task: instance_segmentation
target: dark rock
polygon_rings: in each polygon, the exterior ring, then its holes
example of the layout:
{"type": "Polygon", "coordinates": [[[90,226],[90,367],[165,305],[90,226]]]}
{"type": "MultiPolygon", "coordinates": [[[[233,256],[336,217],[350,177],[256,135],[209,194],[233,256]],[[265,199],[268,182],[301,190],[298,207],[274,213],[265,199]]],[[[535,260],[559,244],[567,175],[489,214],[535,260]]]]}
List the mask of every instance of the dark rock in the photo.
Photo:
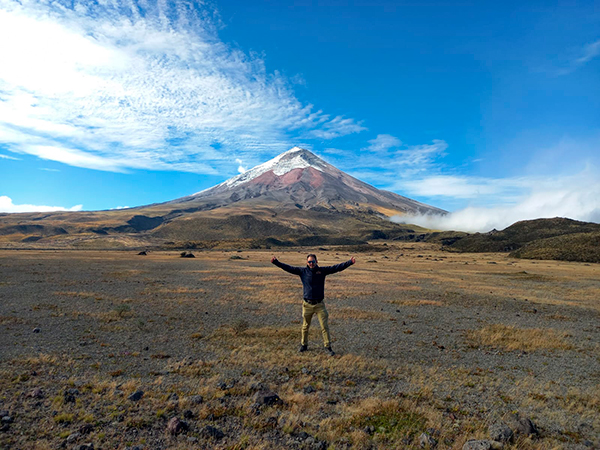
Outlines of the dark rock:
{"type": "Polygon", "coordinates": [[[533,422],[528,418],[519,416],[519,413],[510,413],[506,418],[506,422],[508,426],[512,429],[515,435],[535,436],[539,434],[537,428],[533,422]]]}
{"type": "Polygon", "coordinates": [[[203,402],[203,397],[200,395],[194,395],[189,398],[189,401],[193,404],[202,404],[203,402]]]}
{"type": "Polygon", "coordinates": [[[435,439],[427,433],[422,433],[419,437],[419,445],[423,448],[428,448],[432,449],[436,447],[438,443],[436,439],[435,439]]]}
{"type": "Polygon", "coordinates": [[[169,401],[177,401],[179,400],[179,396],[175,393],[173,393],[169,395],[168,400],[169,401]]]}
{"type": "Polygon", "coordinates": [[[167,431],[171,434],[174,435],[179,434],[188,430],[189,426],[186,422],[181,420],[177,417],[174,417],[169,420],[167,427],[167,431]]]}
{"type": "Polygon", "coordinates": [[[8,415],[4,416],[0,420],[2,424],[9,424],[14,422],[12,421],[14,421],[12,417],[8,415]]]}
{"type": "Polygon", "coordinates": [[[9,431],[10,427],[10,425],[9,424],[5,424],[0,427],[0,432],[5,432],[9,431]]]}
{"type": "Polygon", "coordinates": [[[147,255],[147,252],[146,251],[142,251],[138,253],[138,255],[145,256],[147,255]]]}
{"type": "Polygon", "coordinates": [[[309,385],[303,388],[303,392],[306,394],[309,394],[315,392],[315,390],[313,386],[309,385]]]}
{"type": "Polygon", "coordinates": [[[138,401],[143,397],[144,393],[143,391],[139,390],[129,396],[128,399],[132,401],[138,401]]]}
{"type": "Polygon", "coordinates": [[[259,391],[254,396],[254,402],[260,404],[258,405],[263,405],[270,406],[283,403],[279,396],[275,393],[271,391],[259,391]]]}
{"type": "Polygon", "coordinates": [[[487,440],[469,440],[463,445],[462,450],[490,450],[492,449],[492,445],[491,441],[487,440]]]}
{"type": "Polygon", "coordinates": [[[220,440],[221,439],[225,436],[223,432],[220,430],[214,427],[210,426],[207,426],[202,429],[200,433],[203,437],[207,438],[211,438],[216,440],[220,440]]]}
{"type": "Polygon", "coordinates": [[[298,432],[297,437],[298,439],[303,441],[311,437],[309,434],[303,431],[299,433],[298,432]]]}
{"type": "Polygon", "coordinates": [[[38,387],[39,388],[34,388],[28,395],[28,397],[35,398],[42,398],[44,397],[42,389],[38,387]]]}
{"type": "Polygon", "coordinates": [[[511,441],[514,435],[513,431],[509,426],[502,422],[498,422],[490,425],[488,430],[490,439],[494,441],[502,442],[506,443],[511,441]]]}
{"type": "Polygon", "coordinates": [[[70,388],[72,389],[68,389],[65,391],[65,395],[69,394],[70,395],[76,396],[80,395],[80,391],[79,390],[75,388],[70,388]]]}
{"type": "Polygon", "coordinates": [[[41,331],[41,329],[36,327],[36,328],[33,329],[33,333],[40,333],[41,331]]]}
{"type": "Polygon", "coordinates": [[[71,434],[66,438],[67,443],[71,443],[76,441],[81,436],[80,433],[76,432],[71,434]]]}
{"type": "Polygon", "coordinates": [[[7,410],[0,410],[0,417],[3,417],[11,415],[9,414],[11,413],[7,410]]]}
{"type": "Polygon", "coordinates": [[[185,258],[195,258],[195,255],[191,252],[185,252],[185,251],[180,254],[180,257],[185,258]]]}
{"type": "Polygon", "coordinates": [[[85,424],[81,426],[78,431],[81,435],[85,435],[90,433],[94,430],[94,426],[90,424],[85,424]]]}
{"type": "Polygon", "coordinates": [[[191,410],[187,409],[183,411],[183,417],[186,419],[190,419],[194,417],[194,414],[191,410]]]}

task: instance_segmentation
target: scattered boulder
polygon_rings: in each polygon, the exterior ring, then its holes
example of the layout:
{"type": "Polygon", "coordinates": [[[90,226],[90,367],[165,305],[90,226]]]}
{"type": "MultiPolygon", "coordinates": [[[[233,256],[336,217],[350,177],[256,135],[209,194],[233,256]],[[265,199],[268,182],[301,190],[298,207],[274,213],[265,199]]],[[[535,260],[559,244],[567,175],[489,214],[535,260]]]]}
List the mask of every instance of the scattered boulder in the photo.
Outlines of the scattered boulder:
{"type": "Polygon", "coordinates": [[[315,392],[315,388],[313,386],[309,385],[308,385],[303,388],[304,395],[305,394],[309,394],[315,392]]]}
{"type": "Polygon", "coordinates": [[[130,395],[128,398],[129,400],[134,401],[138,401],[143,397],[144,393],[143,391],[139,390],[130,395]]]}
{"type": "Polygon", "coordinates": [[[42,398],[44,397],[43,392],[41,388],[37,387],[38,388],[34,388],[30,393],[29,391],[28,397],[33,398],[42,398]]]}
{"type": "Polygon", "coordinates": [[[188,422],[183,421],[177,417],[174,417],[169,420],[167,427],[167,430],[170,434],[175,435],[179,434],[188,430],[190,426],[186,423],[188,422]]]}
{"type": "Polygon", "coordinates": [[[185,258],[195,258],[195,255],[191,252],[183,251],[185,252],[181,252],[180,257],[185,258]]]}
{"type": "Polygon", "coordinates": [[[216,440],[220,440],[221,439],[225,436],[223,432],[220,430],[214,427],[210,426],[206,426],[201,430],[200,434],[205,438],[211,438],[216,440]]]}
{"type": "Polygon", "coordinates": [[[137,254],[141,256],[146,256],[147,254],[147,252],[146,251],[142,251],[137,254]]]}
{"type": "Polygon", "coordinates": [[[78,450],[94,450],[94,448],[93,443],[86,443],[74,448],[76,448],[78,450]]]}
{"type": "Polygon", "coordinates": [[[490,425],[488,429],[489,433],[490,440],[506,443],[512,441],[514,434],[513,430],[509,426],[503,422],[497,422],[490,425]]]}
{"type": "Polygon", "coordinates": [[[187,409],[183,411],[183,417],[186,419],[190,419],[194,417],[194,414],[191,410],[187,409]]]}
{"type": "Polygon", "coordinates": [[[194,395],[189,398],[189,401],[193,404],[202,404],[204,399],[203,398],[201,395],[194,395]]]}
{"type": "Polygon", "coordinates": [[[41,331],[41,329],[37,327],[33,329],[32,332],[35,333],[40,333],[41,331]]]}
{"type": "Polygon", "coordinates": [[[271,391],[259,391],[254,396],[254,402],[262,406],[266,406],[279,405],[284,403],[279,396],[275,393],[271,391]]]}
{"type": "Polygon", "coordinates": [[[438,443],[437,440],[427,433],[422,433],[419,437],[419,445],[423,448],[427,448],[432,449],[436,447],[438,443]]]}
{"type": "Polygon", "coordinates": [[[71,443],[77,441],[81,435],[77,432],[70,434],[66,439],[67,443],[71,443]]]}
{"type": "Polygon", "coordinates": [[[11,416],[7,415],[1,418],[1,423],[4,424],[8,424],[13,423],[13,418],[11,416]]]}
{"type": "Polygon", "coordinates": [[[9,414],[11,413],[7,410],[0,410],[0,417],[3,417],[11,415],[9,414]]]}
{"type": "Polygon", "coordinates": [[[487,440],[469,440],[463,445],[462,450],[488,450],[492,449],[491,441],[487,440]]]}
{"type": "Polygon", "coordinates": [[[520,416],[520,413],[510,413],[505,417],[505,421],[508,425],[513,431],[515,435],[536,436],[540,434],[536,426],[529,418],[520,416]]]}
{"type": "Polygon", "coordinates": [[[82,435],[90,434],[94,429],[94,426],[91,424],[84,424],[79,428],[78,432],[82,435]]]}

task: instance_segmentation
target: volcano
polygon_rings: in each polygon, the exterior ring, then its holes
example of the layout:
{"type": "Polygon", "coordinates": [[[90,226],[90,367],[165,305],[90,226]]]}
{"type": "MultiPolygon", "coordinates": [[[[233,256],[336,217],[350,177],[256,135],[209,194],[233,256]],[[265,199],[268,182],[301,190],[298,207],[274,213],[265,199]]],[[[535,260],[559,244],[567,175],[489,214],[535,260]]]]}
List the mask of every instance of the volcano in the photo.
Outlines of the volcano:
{"type": "Polygon", "coordinates": [[[416,201],[388,191],[380,190],[341,171],[309,151],[296,147],[266,162],[209,189],[171,201],[133,208],[107,211],[12,214],[0,215],[0,242],[34,246],[103,248],[151,246],[213,246],[217,243],[237,241],[237,245],[261,245],[266,243],[288,245],[340,243],[378,238],[392,238],[415,231],[389,221],[390,216],[410,214],[446,214],[443,210],[416,201]]]}
{"type": "Polygon", "coordinates": [[[380,190],[357,179],[341,171],[309,151],[301,148],[295,147],[265,163],[255,167],[218,185],[190,196],[173,201],[166,204],[204,203],[220,207],[240,202],[249,203],[275,202],[277,209],[292,207],[302,209],[313,209],[337,211],[364,209],[376,210],[385,215],[420,214],[445,214],[446,212],[388,191],[380,190]]]}

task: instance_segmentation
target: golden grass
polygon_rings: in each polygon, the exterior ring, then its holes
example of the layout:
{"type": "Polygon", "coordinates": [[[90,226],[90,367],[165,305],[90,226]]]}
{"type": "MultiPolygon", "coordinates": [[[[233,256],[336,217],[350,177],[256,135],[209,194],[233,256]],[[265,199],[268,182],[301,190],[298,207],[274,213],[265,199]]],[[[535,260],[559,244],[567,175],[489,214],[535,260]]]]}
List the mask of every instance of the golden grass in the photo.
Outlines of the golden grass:
{"type": "Polygon", "coordinates": [[[569,350],[573,348],[572,344],[567,340],[567,333],[558,333],[552,329],[532,328],[518,328],[514,326],[499,324],[494,324],[478,330],[467,332],[467,338],[472,346],[488,346],[496,348],[500,348],[509,351],[520,350],[524,351],[547,350],[569,350]]]}
{"type": "Polygon", "coordinates": [[[390,314],[384,313],[385,312],[373,311],[349,307],[338,307],[334,308],[330,308],[330,318],[336,319],[349,320],[386,320],[390,318],[390,314]]]}
{"type": "Polygon", "coordinates": [[[433,306],[443,306],[443,302],[435,300],[413,299],[407,299],[405,300],[388,300],[387,302],[391,304],[399,305],[404,306],[426,306],[424,305],[433,306]]]}

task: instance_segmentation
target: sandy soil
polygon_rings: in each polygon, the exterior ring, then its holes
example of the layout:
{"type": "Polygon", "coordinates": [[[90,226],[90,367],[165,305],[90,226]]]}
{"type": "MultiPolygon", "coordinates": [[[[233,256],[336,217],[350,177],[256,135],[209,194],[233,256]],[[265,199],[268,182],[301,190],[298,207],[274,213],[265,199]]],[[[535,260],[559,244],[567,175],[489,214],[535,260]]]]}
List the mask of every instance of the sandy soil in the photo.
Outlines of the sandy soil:
{"type": "MultiPolygon", "coordinates": [[[[356,255],[357,265],[327,278],[326,299],[336,357],[328,357],[321,347],[318,321],[313,322],[309,352],[298,354],[302,287],[299,280],[270,264],[271,251],[194,252],[197,258],[182,259],[177,252],[142,255],[126,252],[74,251],[0,251],[0,408],[10,416],[0,431],[0,448],[77,448],[89,442],[97,448],[420,448],[418,435],[425,431],[437,440],[439,448],[461,448],[466,440],[489,438],[488,427],[515,411],[535,422],[541,434],[518,437],[504,448],[598,448],[600,441],[600,266],[580,263],[515,260],[501,254],[455,254],[440,252],[432,244],[386,244],[358,254],[333,248],[316,250],[321,265],[335,264],[356,255]],[[284,403],[258,407],[256,392],[272,389],[284,403]],[[173,436],[165,430],[172,416],[186,420],[189,429],[173,436]],[[127,400],[137,389],[145,392],[140,401],[127,400]]],[[[307,248],[275,252],[284,263],[304,265],[307,248]]]]}

